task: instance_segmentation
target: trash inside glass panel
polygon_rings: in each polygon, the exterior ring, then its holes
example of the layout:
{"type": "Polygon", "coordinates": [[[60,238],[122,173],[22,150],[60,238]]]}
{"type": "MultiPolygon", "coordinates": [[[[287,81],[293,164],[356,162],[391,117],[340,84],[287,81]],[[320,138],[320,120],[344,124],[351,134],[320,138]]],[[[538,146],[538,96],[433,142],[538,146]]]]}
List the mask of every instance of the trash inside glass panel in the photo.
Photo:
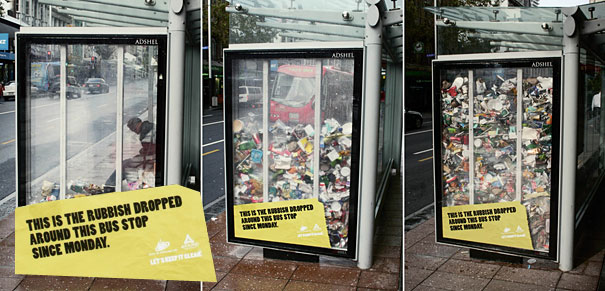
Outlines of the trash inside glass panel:
{"type": "Polygon", "coordinates": [[[441,136],[442,158],[443,163],[442,167],[443,175],[442,180],[444,192],[443,193],[443,206],[449,206],[469,204],[469,124],[470,120],[469,111],[469,89],[468,70],[441,70],[440,102],[442,113],[441,136]]]}
{"type": "Polygon", "coordinates": [[[522,166],[522,202],[527,211],[533,246],[535,250],[548,251],[549,247],[551,184],[552,152],[553,74],[553,68],[525,68],[523,72],[523,101],[522,166]]]}
{"type": "Polygon", "coordinates": [[[233,159],[234,203],[237,205],[241,204],[265,202],[264,199],[263,164],[265,157],[263,150],[263,60],[248,59],[233,61],[233,92],[231,97],[233,106],[232,116],[233,120],[233,137],[233,159]]]}
{"type": "Polygon", "coordinates": [[[348,243],[349,210],[350,206],[352,167],[351,159],[353,125],[353,76],[354,62],[351,58],[338,60],[332,59],[323,62],[323,68],[321,84],[321,118],[319,176],[319,199],[324,205],[329,236],[332,247],[346,248],[348,243]]]}
{"type": "Polygon", "coordinates": [[[512,201],[516,199],[516,161],[518,128],[517,119],[517,69],[511,68],[497,68],[493,69],[483,69],[475,70],[473,76],[474,86],[473,111],[473,137],[472,144],[473,148],[474,176],[473,183],[474,189],[474,204],[512,201]]]}
{"type": "Polygon", "coordinates": [[[305,199],[314,197],[314,158],[316,134],[315,110],[318,88],[320,84],[321,73],[317,72],[319,59],[285,59],[272,60],[273,82],[270,96],[269,111],[268,157],[269,169],[269,191],[268,196],[270,202],[294,199],[305,199]]]}
{"type": "Polygon", "coordinates": [[[24,125],[29,132],[29,139],[24,141],[27,147],[26,158],[27,174],[26,197],[27,204],[33,204],[46,201],[52,201],[60,198],[60,159],[60,102],[58,96],[61,76],[60,67],[60,45],[35,44],[30,46],[26,56],[29,62],[26,75],[26,93],[23,99],[27,104],[25,113],[28,118],[24,125]]]}

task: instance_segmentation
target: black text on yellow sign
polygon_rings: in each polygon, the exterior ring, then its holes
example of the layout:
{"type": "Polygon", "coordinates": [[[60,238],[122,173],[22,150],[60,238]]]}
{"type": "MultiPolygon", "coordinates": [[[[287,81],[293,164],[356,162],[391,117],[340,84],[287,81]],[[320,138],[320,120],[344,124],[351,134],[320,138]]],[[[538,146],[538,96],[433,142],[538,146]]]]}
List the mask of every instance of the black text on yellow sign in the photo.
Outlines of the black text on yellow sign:
{"type": "Polygon", "coordinates": [[[257,203],[238,205],[234,205],[234,215],[235,237],[308,246],[329,248],[330,246],[324,215],[324,206],[316,199],[304,199],[300,200],[293,200],[264,203],[257,203]]]}
{"type": "Polygon", "coordinates": [[[453,239],[510,247],[525,249],[533,249],[525,207],[519,201],[485,204],[452,206],[453,207],[442,207],[442,214],[443,237],[453,239]]]}
{"type": "Polygon", "coordinates": [[[20,274],[102,277],[170,280],[211,281],[216,280],[200,197],[200,193],[175,185],[121,193],[117,193],[44,203],[17,208],[15,216],[15,273],[20,274]]]}

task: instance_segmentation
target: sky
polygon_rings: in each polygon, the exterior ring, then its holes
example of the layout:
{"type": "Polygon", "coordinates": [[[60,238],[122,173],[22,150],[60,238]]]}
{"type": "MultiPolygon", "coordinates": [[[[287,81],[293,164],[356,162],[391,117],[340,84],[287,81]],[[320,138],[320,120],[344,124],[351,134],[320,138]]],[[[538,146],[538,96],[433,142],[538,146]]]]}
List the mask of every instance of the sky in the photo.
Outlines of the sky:
{"type": "Polygon", "coordinates": [[[588,4],[588,0],[540,0],[539,5],[539,6],[544,7],[558,7],[575,6],[584,4],[588,4]]]}

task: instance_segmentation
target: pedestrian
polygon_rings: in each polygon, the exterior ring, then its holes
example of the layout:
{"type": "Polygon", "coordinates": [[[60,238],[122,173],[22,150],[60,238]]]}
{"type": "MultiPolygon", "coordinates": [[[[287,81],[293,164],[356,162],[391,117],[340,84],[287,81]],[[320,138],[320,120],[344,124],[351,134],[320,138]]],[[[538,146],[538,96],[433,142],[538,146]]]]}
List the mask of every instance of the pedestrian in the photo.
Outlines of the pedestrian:
{"type": "MultiPolygon", "coordinates": [[[[133,132],[138,135],[138,139],[141,145],[139,153],[133,157],[122,162],[122,168],[123,178],[127,180],[128,188],[131,190],[146,188],[154,185],[155,181],[155,151],[156,135],[154,122],[144,121],[137,117],[133,117],[127,121],[127,127],[133,132]]],[[[116,179],[116,171],[114,171],[107,180],[105,184],[114,190],[114,183],[121,183],[122,179],[116,179]]]]}

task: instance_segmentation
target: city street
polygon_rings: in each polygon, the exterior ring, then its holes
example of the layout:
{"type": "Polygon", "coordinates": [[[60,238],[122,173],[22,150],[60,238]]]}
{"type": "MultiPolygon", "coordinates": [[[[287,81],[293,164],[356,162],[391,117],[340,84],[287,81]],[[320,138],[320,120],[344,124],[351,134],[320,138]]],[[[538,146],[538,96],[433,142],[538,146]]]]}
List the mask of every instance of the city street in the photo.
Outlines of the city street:
{"type": "MultiPolygon", "coordinates": [[[[109,92],[102,94],[89,94],[84,91],[82,98],[67,100],[67,141],[67,154],[69,159],[114,133],[116,128],[116,95],[115,86],[110,86],[109,92]]],[[[41,97],[32,99],[32,107],[31,118],[32,126],[30,130],[32,138],[30,152],[33,164],[31,176],[32,181],[59,166],[59,139],[60,135],[59,98],[53,98],[41,97]]],[[[7,101],[0,105],[0,201],[15,191],[15,101],[7,101]]],[[[124,125],[132,117],[138,116],[147,111],[147,80],[136,80],[125,85],[124,116],[124,125]]],[[[68,176],[74,176],[80,174],[68,172],[68,176]]]]}
{"type": "Polygon", "coordinates": [[[432,119],[430,113],[423,113],[424,120],[423,125],[420,129],[406,131],[405,139],[405,216],[412,214],[432,203],[433,203],[433,170],[432,119]]]}
{"type": "Polygon", "coordinates": [[[15,147],[16,143],[15,136],[15,101],[8,101],[0,100],[0,201],[15,191],[15,147]]]}
{"type": "Polygon", "coordinates": [[[221,108],[217,109],[206,109],[203,113],[203,145],[202,149],[203,163],[203,183],[202,190],[204,207],[215,201],[223,197],[225,189],[224,162],[224,154],[223,114],[221,108]]]}

